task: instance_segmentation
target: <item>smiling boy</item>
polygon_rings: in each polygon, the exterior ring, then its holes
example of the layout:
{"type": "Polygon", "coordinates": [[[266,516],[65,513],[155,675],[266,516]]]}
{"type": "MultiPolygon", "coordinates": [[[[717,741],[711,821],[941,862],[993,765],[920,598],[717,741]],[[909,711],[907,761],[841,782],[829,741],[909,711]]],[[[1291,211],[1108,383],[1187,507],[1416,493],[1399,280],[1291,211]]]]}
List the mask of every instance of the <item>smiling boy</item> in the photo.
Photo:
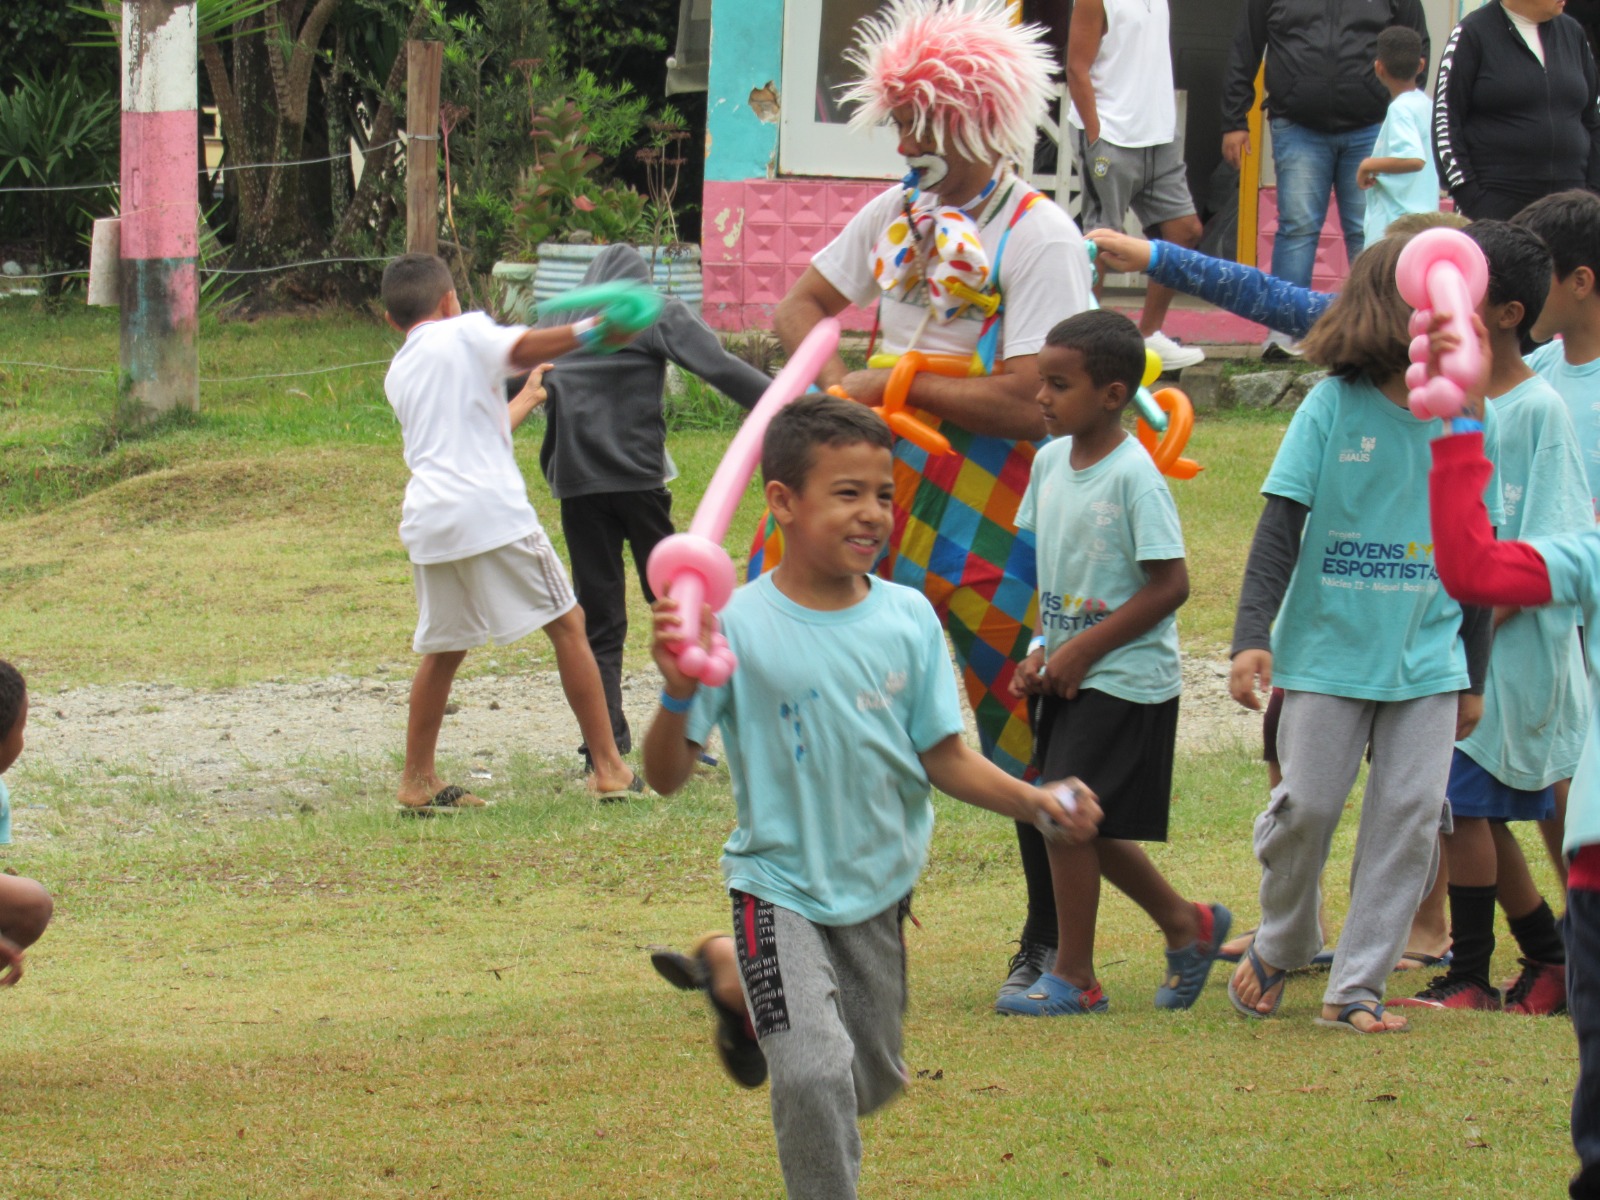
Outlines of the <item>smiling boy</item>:
{"type": "Polygon", "coordinates": [[[739,589],[719,616],[740,664],[725,687],[706,688],[679,670],[674,650],[680,620],[673,600],[656,601],[654,657],[666,683],[642,753],[647,780],[665,796],[689,778],[714,725],[721,728],[738,819],[721,861],[733,905],[734,943],[721,936],[701,942],[695,958],[723,1026],[718,1045],[731,1072],[749,1085],[764,1072],[740,1073],[752,1058],[766,1057],[779,1159],[790,1198],[854,1198],[862,1151],[857,1119],[891,1101],[905,1085],[901,1024],[907,1001],[905,947],[901,931],[932,835],[931,785],[957,799],[1039,826],[1049,840],[1089,837],[1099,813],[1093,796],[1071,780],[1075,803],[1012,777],[968,747],[944,634],[930,602],[917,591],[869,575],[892,531],[893,467],[889,429],[871,409],[818,395],[800,399],[775,415],[764,442],[762,462],[767,504],[784,533],[785,555],[776,570],[739,589]]]}

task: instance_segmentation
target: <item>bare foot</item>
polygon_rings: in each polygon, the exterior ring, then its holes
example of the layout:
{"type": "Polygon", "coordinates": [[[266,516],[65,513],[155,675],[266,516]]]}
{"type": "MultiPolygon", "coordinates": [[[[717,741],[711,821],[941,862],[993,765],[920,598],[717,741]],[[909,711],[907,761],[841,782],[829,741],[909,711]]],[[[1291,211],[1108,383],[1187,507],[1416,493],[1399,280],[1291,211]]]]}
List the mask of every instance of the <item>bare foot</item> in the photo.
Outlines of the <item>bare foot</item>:
{"type": "Polygon", "coordinates": [[[1220,949],[1220,957],[1228,961],[1236,961],[1242,959],[1254,941],[1256,930],[1252,929],[1240,934],[1224,943],[1220,949]]]}
{"type": "Polygon", "coordinates": [[[1232,977],[1231,986],[1240,1003],[1263,1016],[1270,1016],[1275,1012],[1287,980],[1287,975],[1258,957],[1253,960],[1247,953],[1237,967],[1232,977]],[[1266,982],[1265,988],[1254,964],[1258,964],[1266,982]]]}
{"type": "MultiPolygon", "coordinates": [[[[1409,1028],[1409,1022],[1404,1018],[1385,1011],[1382,1017],[1377,1016],[1374,1009],[1381,1007],[1377,1002],[1363,1002],[1363,1006],[1350,1012],[1348,1019],[1341,1022],[1360,1034],[1376,1034],[1406,1032],[1409,1028]]],[[[1322,1008],[1322,1018],[1324,1022],[1339,1022],[1341,1010],[1347,1006],[1324,1004],[1322,1008]]]]}

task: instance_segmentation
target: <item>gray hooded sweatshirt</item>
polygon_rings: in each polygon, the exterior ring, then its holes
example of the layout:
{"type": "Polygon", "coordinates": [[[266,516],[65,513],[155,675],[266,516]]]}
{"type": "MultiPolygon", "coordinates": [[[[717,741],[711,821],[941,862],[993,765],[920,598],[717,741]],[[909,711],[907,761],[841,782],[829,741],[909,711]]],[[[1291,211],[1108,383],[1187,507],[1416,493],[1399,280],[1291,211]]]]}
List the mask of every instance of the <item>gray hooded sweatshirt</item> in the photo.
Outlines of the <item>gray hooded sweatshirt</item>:
{"type": "MultiPolygon", "coordinates": [[[[611,355],[577,351],[559,358],[544,382],[548,392],[545,433],[539,461],[554,497],[563,500],[594,494],[662,488],[675,474],[667,453],[663,398],[668,360],[707,382],[746,409],[753,407],[771,382],[768,376],[726,350],[710,328],[681,300],[669,297],[658,321],[611,355]]],[[[642,256],[630,245],[606,246],[584,275],[583,287],[625,278],[648,283],[650,270],[642,256]]],[[[565,313],[538,320],[539,327],[562,325],[578,318],[578,314],[565,313]]]]}

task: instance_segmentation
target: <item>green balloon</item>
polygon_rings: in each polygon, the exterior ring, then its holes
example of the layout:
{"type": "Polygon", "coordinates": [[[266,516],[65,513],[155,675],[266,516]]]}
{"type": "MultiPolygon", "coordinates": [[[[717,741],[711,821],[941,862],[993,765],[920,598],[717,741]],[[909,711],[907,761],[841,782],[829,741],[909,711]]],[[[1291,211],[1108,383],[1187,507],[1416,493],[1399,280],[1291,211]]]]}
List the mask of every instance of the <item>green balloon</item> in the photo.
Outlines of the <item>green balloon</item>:
{"type": "MultiPolygon", "coordinates": [[[[659,317],[664,305],[664,299],[651,288],[635,281],[619,280],[586,287],[580,287],[543,302],[537,307],[540,316],[578,310],[598,309],[605,332],[618,331],[631,335],[653,324],[659,317]]],[[[594,349],[606,353],[616,348],[596,344],[594,349]]]]}

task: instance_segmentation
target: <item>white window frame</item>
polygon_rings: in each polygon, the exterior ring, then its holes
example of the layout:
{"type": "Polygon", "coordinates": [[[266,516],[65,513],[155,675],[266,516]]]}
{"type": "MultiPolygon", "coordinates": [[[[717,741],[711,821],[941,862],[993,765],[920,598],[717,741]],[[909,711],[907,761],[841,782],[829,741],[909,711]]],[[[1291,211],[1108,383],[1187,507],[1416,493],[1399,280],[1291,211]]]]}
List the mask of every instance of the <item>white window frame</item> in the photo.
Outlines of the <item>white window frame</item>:
{"type": "Polygon", "coordinates": [[[823,0],[784,0],[783,51],[780,102],[778,166],[781,175],[895,179],[904,175],[905,165],[897,151],[897,137],[890,126],[859,133],[843,123],[831,124],[816,122],[814,100],[817,83],[823,0]]]}

